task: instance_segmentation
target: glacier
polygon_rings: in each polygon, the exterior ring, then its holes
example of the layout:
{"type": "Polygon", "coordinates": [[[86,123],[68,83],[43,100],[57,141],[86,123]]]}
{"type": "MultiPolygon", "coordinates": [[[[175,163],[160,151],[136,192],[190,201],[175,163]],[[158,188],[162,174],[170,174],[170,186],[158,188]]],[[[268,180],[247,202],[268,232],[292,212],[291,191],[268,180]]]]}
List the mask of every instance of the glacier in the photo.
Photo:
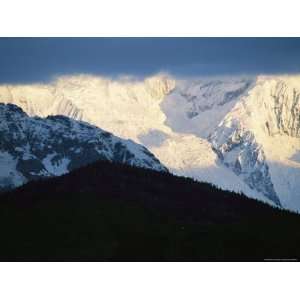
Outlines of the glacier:
{"type": "Polygon", "coordinates": [[[172,173],[215,184],[221,188],[243,193],[250,197],[275,205],[293,210],[300,211],[300,187],[299,183],[300,167],[300,75],[252,76],[241,76],[217,78],[179,78],[166,74],[158,74],[144,79],[124,78],[113,79],[100,76],[88,75],[79,75],[61,76],[46,84],[10,85],[0,85],[0,102],[14,104],[20,107],[30,116],[44,117],[62,115],[97,126],[124,139],[130,139],[148,148],[172,173]]]}

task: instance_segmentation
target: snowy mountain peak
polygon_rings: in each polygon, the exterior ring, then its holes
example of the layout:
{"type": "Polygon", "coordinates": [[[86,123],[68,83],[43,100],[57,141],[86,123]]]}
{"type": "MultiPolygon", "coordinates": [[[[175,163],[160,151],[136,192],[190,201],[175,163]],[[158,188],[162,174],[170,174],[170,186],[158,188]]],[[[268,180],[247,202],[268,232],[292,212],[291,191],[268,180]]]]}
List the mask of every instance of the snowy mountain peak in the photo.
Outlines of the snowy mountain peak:
{"type": "Polygon", "coordinates": [[[176,81],[169,76],[167,75],[160,74],[160,75],[155,76],[145,79],[145,84],[148,88],[151,95],[156,98],[160,99],[168,94],[175,88],[176,82],[176,81]]]}
{"type": "Polygon", "coordinates": [[[0,188],[6,188],[19,185],[28,181],[44,177],[60,175],[79,167],[98,160],[107,160],[139,167],[148,168],[160,171],[167,171],[167,169],[144,147],[135,143],[130,140],[123,140],[107,132],[83,122],[76,121],[65,116],[50,116],[44,119],[37,117],[30,117],[17,106],[10,104],[0,104],[0,188]]]}

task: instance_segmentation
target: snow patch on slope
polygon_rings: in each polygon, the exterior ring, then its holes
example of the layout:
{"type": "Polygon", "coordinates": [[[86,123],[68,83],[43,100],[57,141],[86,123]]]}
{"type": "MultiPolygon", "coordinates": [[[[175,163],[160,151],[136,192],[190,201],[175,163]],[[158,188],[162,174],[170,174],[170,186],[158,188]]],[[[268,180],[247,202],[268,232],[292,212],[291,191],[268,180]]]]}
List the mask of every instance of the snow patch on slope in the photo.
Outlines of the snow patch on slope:
{"type": "Polygon", "coordinates": [[[69,171],[68,168],[69,162],[70,164],[70,159],[65,157],[62,158],[57,160],[54,160],[55,156],[57,156],[57,153],[51,153],[53,154],[48,154],[42,161],[42,162],[44,166],[47,171],[55,176],[59,176],[65,174],[69,171]]]}
{"type": "Polygon", "coordinates": [[[19,186],[26,182],[26,179],[22,176],[23,175],[16,170],[17,160],[11,155],[6,151],[2,152],[1,150],[0,155],[0,188],[8,188],[16,186],[19,186]]]}

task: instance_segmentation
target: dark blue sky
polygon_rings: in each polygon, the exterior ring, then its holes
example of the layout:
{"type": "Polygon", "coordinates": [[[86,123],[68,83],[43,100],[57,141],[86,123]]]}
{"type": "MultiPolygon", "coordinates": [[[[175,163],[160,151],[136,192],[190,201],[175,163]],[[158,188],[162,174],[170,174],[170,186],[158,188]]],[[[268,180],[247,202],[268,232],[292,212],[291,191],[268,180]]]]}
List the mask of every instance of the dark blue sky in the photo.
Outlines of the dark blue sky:
{"type": "Polygon", "coordinates": [[[57,75],[63,74],[84,73],[99,74],[112,76],[125,75],[133,75],[140,76],[149,75],[161,71],[166,71],[176,75],[183,76],[229,75],[242,74],[273,73],[291,73],[300,72],[300,38],[168,38],[10,38],[0,38],[0,83],[8,83],[46,81],[57,75]]]}

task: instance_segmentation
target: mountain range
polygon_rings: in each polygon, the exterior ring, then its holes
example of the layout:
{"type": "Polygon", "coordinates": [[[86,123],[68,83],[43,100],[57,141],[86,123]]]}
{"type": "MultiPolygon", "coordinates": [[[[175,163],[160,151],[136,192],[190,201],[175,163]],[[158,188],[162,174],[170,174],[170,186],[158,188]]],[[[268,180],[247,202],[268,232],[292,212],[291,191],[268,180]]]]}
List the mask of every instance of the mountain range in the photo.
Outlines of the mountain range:
{"type": "MultiPolygon", "coordinates": [[[[161,170],[211,183],[224,189],[243,193],[248,196],[276,206],[298,211],[300,207],[300,114],[300,76],[268,76],[221,78],[180,79],[164,74],[160,74],[143,80],[128,78],[112,79],[91,75],[61,76],[49,83],[22,85],[0,85],[0,102],[12,104],[16,106],[1,106],[1,135],[11,135],[6,144],[1,140],[1,164],[5,166],[5,176],[1,174],[2,178],[13,178],[13,184],[25,182],[40,172],[58,175],[84,164],[90,159],[107,157],[111,160],[123,161],[132,165],[145,167],[161,170]],[[38,141],[28,145],[26,141],[31,140],[29,135],[19,141],[18,134],[25,129],[13,128],[13,124],[21,123],[28,124],[38,141]],[[35,170],[23,171],[17,174],[17,161],[27,162],[27,156],[34,160],[45,162],[35,170]],[[46,138],[55,151],[46,148],[38,149],[46,138]],[[115,147],[119,142],[122,146],[121,160],[115,147]],[[11,117],[11,129],[5,129],[10,114],[18,117],[11,117]],[[60,149],[59,142],[61,138],[66,148],[60,149]],[[109,153],[99,150],[104,144],[109,153]],[[75,153],[81,149],[86,149],[85,154],[75,153]],[[78,145],[72,144],[73,135],[78,145]],[[15,149],[5,149],[9,144],[15,149]],[[91,140],[92,146],[85,148],[91,140]],[[44,131],[39,128],[49,128],[44,131]],[[27,114],[21,112],[17,106],[27,114]]],[[[2,179],[2,185],[12,184],[2,179]]]]}

